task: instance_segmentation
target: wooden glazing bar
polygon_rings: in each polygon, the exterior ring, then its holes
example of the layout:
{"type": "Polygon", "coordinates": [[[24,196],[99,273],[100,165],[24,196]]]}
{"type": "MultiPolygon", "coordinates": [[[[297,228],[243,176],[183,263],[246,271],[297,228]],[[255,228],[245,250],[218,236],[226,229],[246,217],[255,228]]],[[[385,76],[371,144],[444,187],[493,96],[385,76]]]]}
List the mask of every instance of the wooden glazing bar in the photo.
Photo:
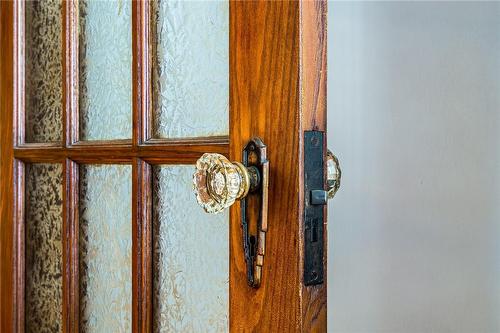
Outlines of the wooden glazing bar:
{"type": "Polygon", "coordinates": [[[136,157],[133,162],[133,169],[132,214],[133,218],[132,225],[132,252],[133,256],[132,275],[132,323],[134,332],[151,332],[152,304],[151,295],[152,291],[151,250],[151,209],[152,205],[151,172],[151,166],[136,157]]]}
{"type": "Polygon", "coordinates": [[[131,163],[133,158],[140,158],[149,163],[158,164],[192,164],[205,152],[228,154],[228,145],[219,143],[194,143],[189,145],[181,144],[155,145],[143,145],[136,147],[129,145],[103,145],[99,146],[83,145],[77,145],[66,148],[50,146],[24,146],[15,148],[14,153],[15,157],[26,162],[62,162],[67,158],[79,163],[101,163],[105,164],[118,163],[131,163]]]}
{"type": "Polygon", "coordinates": [[[25,217],[25,164],[19,161],[15,161],[14,182],[14,219],[13,221],[15,233],[14,232],[15,251],[16,255],[14,259],[15,265],[15,299],[14,308],[16,319],[16,326],[17,332],[24,332],[25,298],[25,240],[25,225],[24,223],[25,217]]]}
{"type": "Polygon", "coordinates": [[[149,120],[150,81],[149,71],[150,73],[149,63],[149,1],[137,1],[133,3],[132,13],[133,45],[133,70],[132,74],[133,86],[133,134],[132,141],[134,145],[139,145],[149,139],[149,120]]]}
{"type": "Polygon", "coordinates": [[[63,8],[64,17],[63,26],[64,31],[63,46],[64,63],[63,68],[64,81],[63,90],[63,104],[64,108],[63,115],[63,127],[64,133],[63,138],[65,147],[78,141],[79,127],[78,92],[78,2],[65,0],[63,8]]]}
{"type": "Polygon", "coordinates": [[[79,166],[67,158],[64,162],[63,199],[63,275],[63,325],[64,332],[78,332],[79,326],[78,318],[79,316],[79,291],[78,293],[79,281],[78,269],[79,265],[78,256],[79,251],[78,244],[79,216],[78,208],[79,194],[79,166]]]}
{"type": "MultiPolygon", "coordinates": [[[[12,27],[8,27],[4,26],[4,32],[7,33],[7,28],[13,28],[12,35],[8,36],[13,39],[13,60],[12,66],[14,74],[14,81],[9,89],[14,96],[14,104],[13,117],[14,145],[17,146],[23,144],[25,141],[25,99],[24,95],[25,87],[25,63],[24,59],[25,51],[24,43],[25,39],[25,26],[24,22],[25,12],[25,5],[24,1],[17,1],[13,3],[13,16],[14,22],[12,27]]],[[[4,92],[9,93],[6,89],[4,92]]]]}

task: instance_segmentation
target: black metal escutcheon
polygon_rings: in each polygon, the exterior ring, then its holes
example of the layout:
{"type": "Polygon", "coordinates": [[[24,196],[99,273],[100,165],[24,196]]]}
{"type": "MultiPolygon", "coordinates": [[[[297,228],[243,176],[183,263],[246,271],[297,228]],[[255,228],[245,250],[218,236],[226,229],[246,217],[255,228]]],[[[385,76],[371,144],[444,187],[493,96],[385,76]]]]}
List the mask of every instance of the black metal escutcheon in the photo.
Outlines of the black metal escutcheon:
{"type": "Polygon", "coordinates": [[[318,131],[304,131],[304,222],[304,284],[307,286],[321,284],[324,280],[324,268],[323,264],[324,260],[324,206],[327,200],[327,193],[324,187],[325,182],[324,159],[325,155],[324,132],[318,131]]]}

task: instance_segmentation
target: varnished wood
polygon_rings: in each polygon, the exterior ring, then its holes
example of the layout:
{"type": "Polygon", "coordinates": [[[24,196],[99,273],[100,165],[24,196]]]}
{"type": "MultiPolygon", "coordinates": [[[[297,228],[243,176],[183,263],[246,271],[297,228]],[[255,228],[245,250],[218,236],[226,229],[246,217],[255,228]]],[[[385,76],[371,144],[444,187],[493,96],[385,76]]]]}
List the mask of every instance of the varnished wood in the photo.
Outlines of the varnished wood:
{"type": "Polygon", "coordinates": [[[143,32],[141,28],[142,1],[132,2],[132,14],[131,18],[132,28],[132,80],[132,105],[132,143],[134,146],[140,144],[142,141],[142,103],[143,98],[142,89],[143,85],[142,78],[143,78],[142,73],[143,66],[142,57],[142,48],[143,32]]]}
{"type": "Polygon", "coordinates": [[[260,136],[267,145],[271,170],[270,175],[268,229],[266,240],[266,254],[261,288],[255,290],[247,285],[239,222],[240,212],[238,206],[231,209],[230,240],[230,320],[231,332],[295,332],[326,331],[326,283],[318,287],[305,287],[302,282],[303,267],[303,154],[302,149],[303,131],[312,128],[321,130],[325,128],[324,88],[325,66],[323,53],[326,49],[325,3],[302,1],[258,2],[235,2],[230,3],[230,156],[232,160],[240,160],[243,146],[253,136],[260,136]]]}
{"type": "Polygon", "coordinates": [[[132,265],[132,273],[133,277],[132,284],[132,311],[134,332],[151,332],[152,324],[152,270],[151,266],[152,262],[152,245],[151,224],[152,194],[151,169],[150,165],[135,157],[133,165],[132,216],[134,216],[132,224],[133,228],[132,235],[133,240],[132,245],[133,260],[132,265]]]}
{"type": "Polygon", "coordinates": [[[64,31],[63,46],[63,73],[64,77],[63,94],[63,143],[67,146],[72,144],[78,141],[79,130],[78,95],[78,31],[78,3],[75,1],[64,1],[63,12],[63,27],[64,31]]]}
{"type": "Polygon", "coordinates": [[[14,141],[14,145],[19,145],[25,142],[25,96],[19,92],[24,91],[25,81],[25,66],[24,61],[20,61],[20,59],[24,59],[25,51],[23,40],[25,35],[25,29],[20,18],[25,16],[25,3],[21,1],[17,1],[14,3],[13,22],[13,34],[9,37],[12,38],[13,49],[9,50],[14,53],[13,62],[14,81],[10,91],[14,96],[14,102],[17,112],[14,113],[13,118],[14,141]]]}
{"type": "MultiPolygon", "coordinates": [[[[310,130],[326,131],[326,121],[327,111],[326,107],[327,97],[326,81],[327,75],[327,1],[301,1],[300,43],[301,75],[300,83],[301,101],[302,127],[303,131],[310,130]]],[[[304,332],[324,332],[327,328],[327,236],[327,207],[324,206],[324,259],[323,265],[324,275],[324,283],[320,285],[304,287],[302,297],[302,306],[303,328],[304,332]]],[[[300,192],[299,199],[303,202],[305,193],[300,192]]],[[[300,179],[303,179],[303,168],[300,168],[300,179]]],[[[303,217],[302,203],[301,205],[299,214],[303,217]]],[[[327,144],[325,139],[324,147],[326,152],[327,144]]]]}
{"type": "Polygon", "coordinates": [[[52,145],[24,145],[14,149],[15,158],[31,163],[54,162],[62,163],[67,158],[79,163],[120,164],[131,164],[133,158],[140,158],[149,163],[156,164],[193,164],[204,152],[211,152],[223,154],[228,154],[228,144],[224,142],[215,140],[211,142],[208,139],[204,144],[197,141],[190,142],[186,141],[182,142],[175,142],[164,144],[145,144],[135,147],[130,144],[77,144],[66,148],[52,145]]]}
{"type": "Polygon", "coordinates": [[[150,98],[151,94],[150,89],[150,81],[149,28],[149,1],[137,1],[133,3],[133,31],[135,32],[133,36],[133,62],[134,66],[133,75],[133,82],[137,82],[133,86],[133,96],[134,100],[133,111],[133,143],[138,146],[150,138],[150,98]]]}
{"type": "Polygon", "coordinates": [[[69,159],[66,159],[64,165],[63,200],[63,230],[64,234],[63,245],[63,270],[64,274],[63,279],[63,309],[63,332],[78,332],[79,328],[79,251],[78,243],[79,239],[79,213],[78,209],[79,195],[79,165],[69,159]]]}
{"type": "Polygon", "coordinates": [[[15,293],[16,297],[15,302],[16,305],[14,309],[17,332],[24,332],[25,296],[25,224],[23,223],[25,214],[25,203],[24,199],[25,187],[25,167],[23,163],[15,160],[14,175],[14,198],[15,216],[13,220],[14,236],[15,241],[14,242],[17,255],[14,261],[15,265],[14,271],[15,277],[15,293]]]}
{"type": "Polygon", "coordinates": [[[0,173],[0,300],[0,332],[12,332],[16,326],[16,303],[15,258],[15,226],[13,222],[19,213],[14,198],[14,164],[13,145],[15,141],[13,112],[15,101],[13,92],[14,82],[14,37],[14,11],[15,3],[11,1],[0,1],[0,45],[2,49],[2,55],[0,59],[0,173]]]}

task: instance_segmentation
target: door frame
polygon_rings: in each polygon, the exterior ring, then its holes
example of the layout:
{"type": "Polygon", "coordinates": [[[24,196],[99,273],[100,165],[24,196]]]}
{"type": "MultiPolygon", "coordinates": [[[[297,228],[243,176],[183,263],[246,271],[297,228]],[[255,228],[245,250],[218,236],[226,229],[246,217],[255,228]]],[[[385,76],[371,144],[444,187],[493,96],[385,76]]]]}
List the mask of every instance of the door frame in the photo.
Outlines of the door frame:
{"type": "MultiPolygon", "coordinates": [[[[23,19],[23,3],[19,1],[0,1],[0,46],[3,52],[0,62],[0,219],[0,331],[5,332],[24,332],[23,269],[24,163],[53,162],[63,163],[63,332],[77,332],[79,328],[78,271],[78,163],[104,163],[131,164],[133,168],[133,198],[132,327],[134,332],[148,332],[152,331],[151,198],[151,165],[163,163],[174,164],[193,163],[205,152],[222,153],[239,162],[243,147],[251,137],[260,136],[266,143],[270,160],[269,207],[269,222],[262,285],[257,289],[247,286],[239,218],[239,207],[232,206],[230,217],[230,331],[299,332],[326,331],[326,283],[307,287],[303,283],[304,234],[303,220],[304,188],[303,133],[307,130],[326,131],[326,1],[230,1],[230,136],[176,140],[151,139],[151,91],[149,4],[144,1],[134,1],[132,10],[133,98],[133,139],[85,143],[78,141],[78,67],[77,2],[68,0],[63,3],[63,142],[59,144],[28,144],[24,142],[23,75],[23,19]]],[[[326,254],[326,230],[323,248],[326,254]]],[[[326,255],[323,267],[326,273],[326,255]]]]}

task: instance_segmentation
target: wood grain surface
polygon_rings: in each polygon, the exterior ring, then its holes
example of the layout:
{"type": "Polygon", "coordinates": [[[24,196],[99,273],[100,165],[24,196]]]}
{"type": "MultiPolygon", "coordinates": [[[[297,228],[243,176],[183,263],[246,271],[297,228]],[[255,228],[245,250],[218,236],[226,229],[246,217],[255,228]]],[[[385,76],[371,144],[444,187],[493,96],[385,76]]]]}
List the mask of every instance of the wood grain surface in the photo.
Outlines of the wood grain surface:
{"type": "Polygon", "coordinates": [[[240,214],[239,207],[233,207],[231,211],[230,240],[230,320],[231,332],[297,332],[326,331],[326,284],[314,287],[305,287],[302,282],[303,266],[303,153],[302,149],[303,131],[311,129],[322,130],[326,128],[325,90],[326,66],[326,2],[301,1],[230,2],[230,156],[232,160],[240,160],[243,146],[252,136],[259,136],[267,146],[270,164],[269,200],[269,217],[262,285],[258,290],[247,286],[245,274],[245,264],[241,245],[240,214]]]}
{"type": "Polygon", "coordinates": [[[15,3],[8,1],[0,1],[0,45],[3,53],[0,59],[0,184],[0,287],[0,332],[11,332],[15,330],[17,323],[16,302],[16,287],[15,274],[16,270],[15,243],[16,230],[13,222],[17,215],[14,197],[14,158],[13,149],[14,139],[13,122],[14,96],[13,92],[14,80],[14,19],[14,11],[15,3]]]}

